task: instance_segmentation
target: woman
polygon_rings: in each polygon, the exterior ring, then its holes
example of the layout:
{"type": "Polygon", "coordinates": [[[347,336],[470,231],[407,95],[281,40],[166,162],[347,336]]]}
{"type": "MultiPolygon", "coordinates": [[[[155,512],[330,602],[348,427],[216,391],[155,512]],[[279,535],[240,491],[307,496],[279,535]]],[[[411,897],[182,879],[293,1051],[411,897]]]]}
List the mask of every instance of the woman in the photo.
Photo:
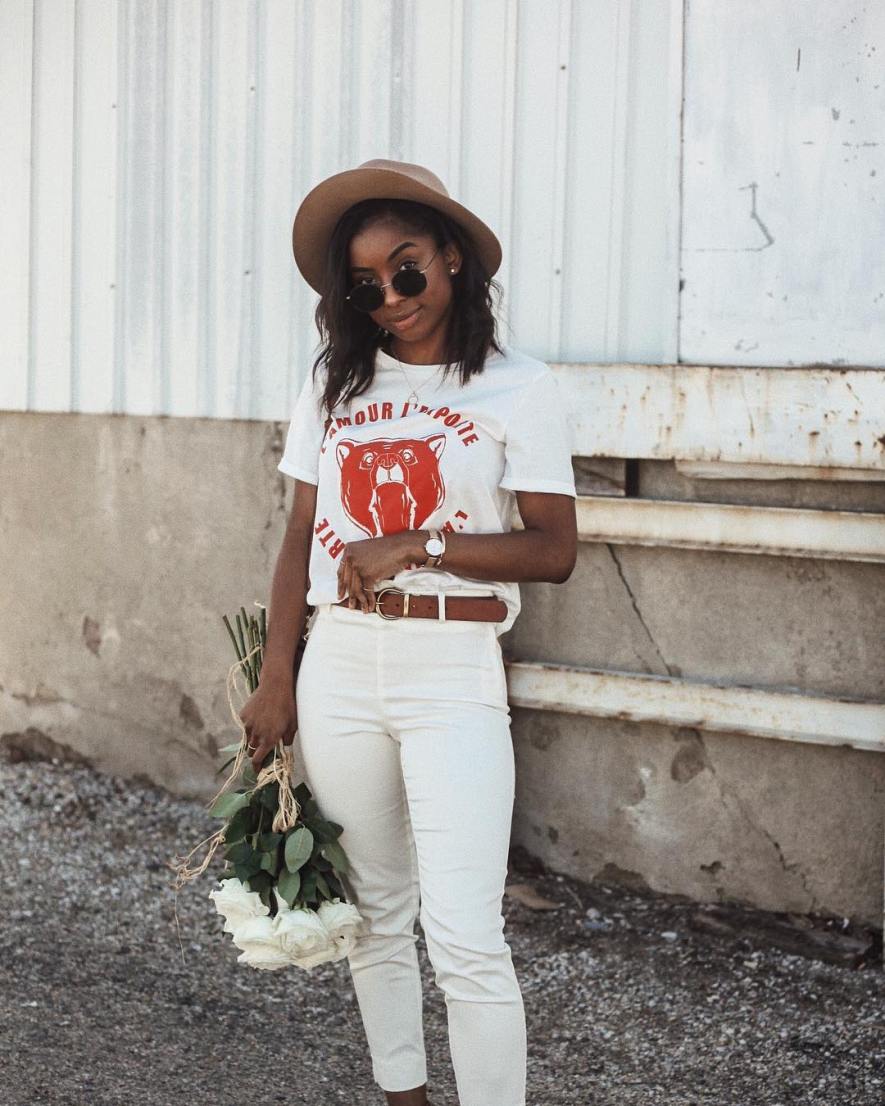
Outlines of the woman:
{"type": "Polygon", "coordinates": [[[419,917],[437,982],[445,994],[452,1059],[461,1106],[525,1106],[526,1034],[524,1010],[501,915],[514,796],[514,760],[500,637],[519,614],[519,581],[566,581],[576,558],[575,491],[567,426],[550,366],[497,343],[489,289],[502,257],[497,237],[473,213],[450,198],[441,180],[419,165],[376,159],[319,183],[301,203],[293,227],[293,252],[302,275],[321,296],[315,316],[324,343],[298,397],[279,469],[295,478],[294,505],[275,570],[261,683],[241,712],[256,769],[279,740],[291,744],[297,725],[305,776],[324,814],[344,827],[340,842],[351,862],[346,886],[368,926],[348,960],[377,1082],[391,1105],[426,1106],[427,1071],[422,1030],[422,996],[414,924],[419,917]],[[314,612],[293,695],[292,667],[309,605],[314,612]],[[509,532],[514,496],[525,530],[509,532]]]}

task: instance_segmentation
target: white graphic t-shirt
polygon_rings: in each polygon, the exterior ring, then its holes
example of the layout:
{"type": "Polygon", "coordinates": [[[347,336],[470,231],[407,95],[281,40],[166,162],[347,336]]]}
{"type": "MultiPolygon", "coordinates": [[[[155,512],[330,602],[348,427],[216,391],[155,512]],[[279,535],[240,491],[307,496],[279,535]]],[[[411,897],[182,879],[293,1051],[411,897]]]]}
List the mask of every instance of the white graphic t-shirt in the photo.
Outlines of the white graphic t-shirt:
{"type": "MultiPolygon", "coordinates": [[[[373,382],[364,393],[335,408],[327,429],[321,401],[325,371],[321,365],[315,385],[309,371],[294,408],[279,471],[318,486],[306,603],[314,606],[338,601],[337,576],[344,543],[398,532],[436,528],[448,533],[500,533],[510,531],[516,489],[576,496],[570,434],[555,375],[547,364],[505,345],[503,354],[491,351],[483,369],[462,387],[455,367],[443,383],[443,366],[404,364],[404,373],[396,359],[378,349],[373,382]],[[420,399],[407,401],[413,387],[420,399]]],[[[521,608],[518,582],[477,579],[448,572],[444,558],[439,568],[408,567],[374,586],[376,592],[389,583],[411,592],[501,596],[509,608],[505,621],[495,624],[499,636],[512,626],[521,608]]]]}

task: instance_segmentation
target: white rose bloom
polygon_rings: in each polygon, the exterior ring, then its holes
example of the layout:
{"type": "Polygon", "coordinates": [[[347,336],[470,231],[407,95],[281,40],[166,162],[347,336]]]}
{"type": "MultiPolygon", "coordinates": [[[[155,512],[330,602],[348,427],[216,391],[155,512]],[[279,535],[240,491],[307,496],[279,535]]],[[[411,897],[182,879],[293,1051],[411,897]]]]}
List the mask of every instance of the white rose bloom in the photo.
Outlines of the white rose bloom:
{"type": "Polygon", "coordinates": [[[275,928],[275,919],[263,916],[249,918],[234,928],[232,936],[233,943],[242,950],[237,962],[256,968],[267,970],[276,970],[287,966],[292,960],[282,947],[275,928]]]}
{"type": "Polygon", "coordinates": [[[261,900],[259,894],[248,890],[241,881],[235,878],[221,879],[221,888],[210,892],[209,897],[213,899],[218,913],[226,918],[223,931],[232,934],[236,928],[248,919],[269,914],[269,908],[261,900]]]}
{"type": "Polygon", "coordinates": [[[321,903],[318,910],[318,916],[334,939],[337,949],[335,960],[340,960],[349,955],[363,931],[363,919],[354,905],[336,899],[321,903]]]}
{"type": "Polygon", "coordinates": [[[335,957],[337,950],[337,945],[315,911],[299,907],[290,910],[283,902],[274,921],[276,934],[282,948],[293,964],[308,970],[335,957]]]}

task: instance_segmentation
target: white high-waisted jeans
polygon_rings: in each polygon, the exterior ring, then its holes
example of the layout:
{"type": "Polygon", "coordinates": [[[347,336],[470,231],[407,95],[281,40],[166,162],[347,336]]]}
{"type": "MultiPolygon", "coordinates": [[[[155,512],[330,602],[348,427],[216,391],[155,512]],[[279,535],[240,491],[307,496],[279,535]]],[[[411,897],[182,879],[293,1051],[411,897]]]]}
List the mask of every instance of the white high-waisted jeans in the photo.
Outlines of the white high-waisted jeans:
{"type": "Polygon", "coordinates": [[[388,620],[375,613],[327,604],[318,605],[295,685],[299,740],[305,776],[324,816],[344,827],[339,841],[351,865],[343,884],[368,924],[348,960],[377,1083],[386,1091],[409,1090],[427,1081],[415,919],[419,916],[437,985],[444,990],[451,1055],[461,1106],[524,1106],[526,1090],[526,1026],[523,1002],[503,928],[502,904],[513,808],[515,772],[504,664],[493,622],[404,618],[388,620]]]}

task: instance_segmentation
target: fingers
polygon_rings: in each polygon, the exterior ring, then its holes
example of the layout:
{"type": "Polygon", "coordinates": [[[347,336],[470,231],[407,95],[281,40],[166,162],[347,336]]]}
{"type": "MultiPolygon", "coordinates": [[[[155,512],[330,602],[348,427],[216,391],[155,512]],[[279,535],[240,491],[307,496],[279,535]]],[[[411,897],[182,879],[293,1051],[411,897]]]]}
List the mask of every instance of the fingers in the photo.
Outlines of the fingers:
{"type": "Polygon", "coordinates": [[[368,597],[364,588],[363,583],[358,573],[354,570],[351,575],[352,590],[351,593],[357,604],[358,603],[364,612],[368,612],[368,597]]]}
{"type": "MultiPolygon", "coordinates": [[[[343,599],[345,596],[354,597],[354,580],[359,578],[356,568],[347,548],[345,548],[338,571],[338,591],[339,599],[343,599]]],[[[350,606],[355,605],[351,602],[350,606]]]]}
{"type": "Polygon", "coordinates": [[[286,706],[276,699],[276,693],[264,690],[265,684],[261,684],[239,713],[245,739],[245,751],[256,774],[260,773],[263,764],[280,743],[291,746],[297,729],[297,721],[294,700],[286,706]]]}
{"type": "Polygon", "coordinates": [[[265,736],[260,739],[255,738],[251,733],[247,733],[246,744],[246,749],[249,756],[257,773],[267,756],[280,744],[292,746],[297,729],[297,721],[287,723],[286,727],[277,737],[270,735],[265,736]]]}
{"type": "Polygon", "coordinates": [[[276,743],[267,738],[256,740],[250,727],[245,727],[246,737],[246,749],[256,774],[257,775],[260,770],[261,765],[270,750],[276,743]]]}
{"type": "Polygon", "coordinates": [[[257,776],[260,772],[262,765],[269,752],[274,748],[277,742],[272,742],[266,739],[260,742],[251,755],[252,766],[257,776]]]}
{"type": "Polygon", "coordinates": [[[338,598],[342,599],[349,594],[351,564],[345,552],[338,570],[338,598]]]}
{"type": "Polygon", "coordinates": [[[358,570],[345,549],[338,571],[338,598],[342,600],[346,594],[349,598],[348,606],[354,609],[358,603],[365,613],[374,610],[374,594],[368,586],[363,581],[358,570]]]}

